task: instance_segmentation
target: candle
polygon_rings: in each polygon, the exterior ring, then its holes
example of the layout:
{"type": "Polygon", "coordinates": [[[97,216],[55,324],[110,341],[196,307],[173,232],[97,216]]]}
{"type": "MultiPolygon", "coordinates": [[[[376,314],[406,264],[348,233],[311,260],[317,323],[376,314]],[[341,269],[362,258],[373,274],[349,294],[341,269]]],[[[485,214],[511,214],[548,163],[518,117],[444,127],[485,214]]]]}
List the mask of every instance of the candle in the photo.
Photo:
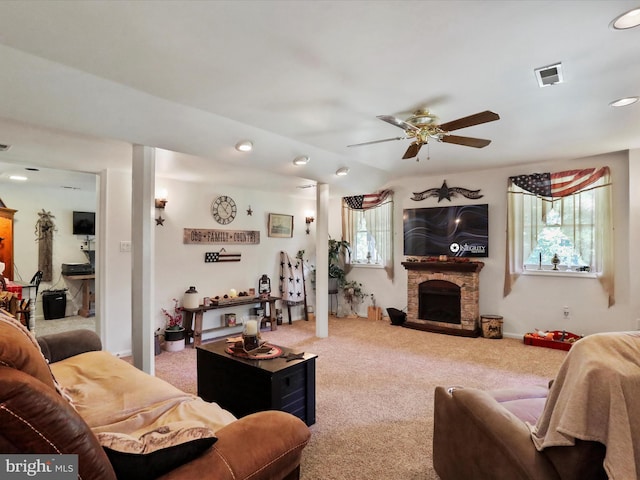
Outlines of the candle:
{"type": "Polygon", "coordinates": [[[230,289],[229,293],[229,297],[233,298],[237,297],[237,293],[236,289],[230,289]]]}
{"type": "Polygon", "coordinates": [[[245,335],[257,335],[258,329],[258,325],[256,320],[247,320],[245,326],[245,335]]]}

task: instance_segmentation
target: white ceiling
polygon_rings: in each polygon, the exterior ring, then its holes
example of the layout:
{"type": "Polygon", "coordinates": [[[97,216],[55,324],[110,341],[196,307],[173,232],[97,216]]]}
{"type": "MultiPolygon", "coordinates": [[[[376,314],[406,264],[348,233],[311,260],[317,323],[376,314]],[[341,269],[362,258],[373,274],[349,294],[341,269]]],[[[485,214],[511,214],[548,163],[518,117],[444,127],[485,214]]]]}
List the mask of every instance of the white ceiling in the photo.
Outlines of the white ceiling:
{"type": "Polygon", "coordinates": [[[312,181],[330,183],[334,192],[364,193],[415,175],[434,175],[550,160],[581,157],[640,147],[640,104],[615,110],[607,105],[619,97],[640,94],[640,27],[616,32],[608,26],[613,17],[638,6],[637,1],[183,1],[0,1],[0,141],[13,147],[0,155],[0,182],[11,168],[7,164],[97,172],[107,167],[130,169],[131,143],[160,147],[158,174],[190,180],[210,178],[219,183],[293,190],[312,181]],[[348,149],[349,144],[402,136],[401,130],[375,118],[385,113],[405,118],[419,106],[427,106],[444,122],[488,109],[498,113],[501,120],[454,132],[460,135],[492,139],[491,145],[482,149],[433,142],[419,154],[419,161],[401,159],[409,139],[348,149]],[[539,89],[533,69],[557,62],[563,62],[565,84],[539,89]],[[242,154],[232,148],[241,139],[253,139],[255,151],[242,154]],[[300,154],[312,157],[308,166],[294,167],[291,161],[300,154]],[[337,178],[333,172],[345,165],[352,170],[347,177],[337,178]]]}

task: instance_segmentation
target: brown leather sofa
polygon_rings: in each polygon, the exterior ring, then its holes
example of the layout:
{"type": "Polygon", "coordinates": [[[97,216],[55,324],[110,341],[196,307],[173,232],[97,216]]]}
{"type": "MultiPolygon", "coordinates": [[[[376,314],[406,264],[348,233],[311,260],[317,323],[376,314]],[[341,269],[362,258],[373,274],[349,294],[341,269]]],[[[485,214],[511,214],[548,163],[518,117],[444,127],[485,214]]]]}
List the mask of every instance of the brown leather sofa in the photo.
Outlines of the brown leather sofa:
{"type": "MultiPolygon", "coordinates": [[[[38,338],[38,344],[18,322],[0,313],[0,454],[77,454],[79,461],[78,478],[108,480],[117,479],[113,464],[99,440],[100,428],[90,427],[89,423],[106,412],[88,411],[88,405],[100,405],[101,399],[89,398],[95,386],[65,385],[63,380],[79,378],[93,368],[99,373],[90,378],[104,391],[104,407],[118,389],[129,389],[119,408],[111,409],[117,418],[114,425],[125,424],[130,420],[121,418],[123,414],[132,415],[136,423],[150,416],[144,409],[131,413],[128,408],[131,401],[160,392],[164,396],[160,405],[172,404],[171,415],[205,411],[205,415],[194,415],[194,422],[206,423],[208,414],[213,412],[225,421],[224,425],[215,431],[215,443],[166,472],[159,472],[153,476],[164,479],[267,480],[295,480],[299,478],[302,451],[310,439],[310,432],[307,426],[295,416],[279,411],[261,412],[238,419],[215,404],[208,403],[195,396],[185,394],[162,380],[144,373],[127,363],[101,350],[101,343],[95,333],[83,330],[38,338]],[[74,403],[69,402],[68,392],[74,403]]],[[[161,458],[166,459],[167,455],[160,451],[161,458]]]]}

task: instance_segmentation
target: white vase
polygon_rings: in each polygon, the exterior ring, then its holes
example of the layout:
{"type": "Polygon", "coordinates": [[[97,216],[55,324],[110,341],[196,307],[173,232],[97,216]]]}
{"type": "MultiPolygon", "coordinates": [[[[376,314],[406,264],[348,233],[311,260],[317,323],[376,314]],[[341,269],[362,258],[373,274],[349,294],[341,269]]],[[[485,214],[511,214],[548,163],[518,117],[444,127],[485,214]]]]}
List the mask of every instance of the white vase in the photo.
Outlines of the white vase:
{"type": "Polygon", "coordinates": [[[175,352],[183,350],[185,346],[185,340],[183,339],[181,340],[169,341],[165,341],[164,343],[164,347],[166,351],[171,352],[175,352]]]}

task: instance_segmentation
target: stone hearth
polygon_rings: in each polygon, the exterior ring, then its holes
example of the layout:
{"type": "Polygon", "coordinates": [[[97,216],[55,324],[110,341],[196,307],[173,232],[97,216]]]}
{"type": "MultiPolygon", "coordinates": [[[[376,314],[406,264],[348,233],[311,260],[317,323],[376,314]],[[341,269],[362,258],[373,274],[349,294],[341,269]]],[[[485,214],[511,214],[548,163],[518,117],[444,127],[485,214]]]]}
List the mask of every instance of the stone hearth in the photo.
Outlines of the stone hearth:
{"type": "Polygon", "coordinates": [[[480,335],[479,296],[479,273],[484,266],[484,262],[472,261],[446,260],[448,261],[431,261],[403,262],[402,265],[407,269],[408,279],[407,321],[403,325],[409,328],[463,336],[476,336],[480,335]],[[429,307],[424,305],[420,308],[420,285],[430,281],[449,282],[460,288],[460,318],[453,321],[439,321],[428,318],[419,318],[423,316],[428,317],[429,307]]]}

